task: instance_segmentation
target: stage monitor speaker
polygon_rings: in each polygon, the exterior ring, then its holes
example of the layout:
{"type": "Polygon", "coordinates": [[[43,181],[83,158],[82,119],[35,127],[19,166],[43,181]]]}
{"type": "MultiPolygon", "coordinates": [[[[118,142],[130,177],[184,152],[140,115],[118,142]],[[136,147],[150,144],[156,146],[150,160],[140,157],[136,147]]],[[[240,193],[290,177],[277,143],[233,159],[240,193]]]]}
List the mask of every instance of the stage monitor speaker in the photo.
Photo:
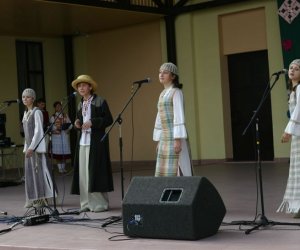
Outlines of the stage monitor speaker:
{"type": "Polygon", "coordinates": [[[206,177],[194,176],[192,177],[134,177],[123,200],[122,206],[123,224],[124,234],[131,237],[162,238],[175,239],[196,240],[216,234],[221,224],[226,212],[225,206],[217,190],[206,177]]]}

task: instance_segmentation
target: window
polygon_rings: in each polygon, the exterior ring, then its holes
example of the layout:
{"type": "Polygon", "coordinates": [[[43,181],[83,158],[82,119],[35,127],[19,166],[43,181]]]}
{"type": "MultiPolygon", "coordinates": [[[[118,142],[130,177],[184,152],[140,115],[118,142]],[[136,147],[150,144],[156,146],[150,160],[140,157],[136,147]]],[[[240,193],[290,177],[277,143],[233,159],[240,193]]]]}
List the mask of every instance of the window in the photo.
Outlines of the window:
{"type": "MultiPolygon", "coordinates": [[[[45,98],[44,74],[43,63],[43,57],[42,44],[41,42],[23,41],[16,41],[16,47],[17,67],[18,83],[18,87],[19,97],[21,97],[22,93],[25,88],[31,88],[35,90],[37,98],[45,98]]],[[[20,117],[22,117],[24,109],[23,104],[20,110],[20,117]]]]}

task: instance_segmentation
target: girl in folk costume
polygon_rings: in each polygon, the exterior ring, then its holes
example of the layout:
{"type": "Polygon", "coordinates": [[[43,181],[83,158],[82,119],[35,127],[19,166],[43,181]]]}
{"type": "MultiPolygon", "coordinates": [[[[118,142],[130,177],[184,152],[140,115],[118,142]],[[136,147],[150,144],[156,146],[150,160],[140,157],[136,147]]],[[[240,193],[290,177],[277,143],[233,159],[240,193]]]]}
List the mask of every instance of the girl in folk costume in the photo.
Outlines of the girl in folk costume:
{"type": "Polygon", "coordinates": [[[192,176],[193,173],[187,138],[187,133],[185,125],[184,106],[183,94],[181,90],[182,86],[179,82],[177,67],[172,63],[168,62],[161,65],[159,72],[159,82],[164,85],[164,89],[160,94],[157,107],[158,107],[158,112],[156,117],[155,126],[153,134],[153,140],[158,141],[157,150],[157,155],[155,176],[192,176]]]}
{"type": "Polygon", "coordinates": [[[52,144],[51,145],[50,152],[52,157],[57,160],[58,164],[57,162],[58,168],[60,173],[64,173],[66,172],[65,165],[66,160],[71,158],[71,152],[70,145],[69,132],[72,128],[73,127],[71,123],[71,121],[67,114],[63,113],[62,112],[62,106],[61,102],[56,101],[53,105],[55,109],[55,113],[51,116],[50,121],[51,124],[53,124],[52,129],[51,140],[52,144]]]}
{"type": "Polygon", "coordinates": [[[108,210],[109,202],[107,192],[113,191],[113,181],[110,158],[108,135],[102,142],[102,139],[105,134],[105,129],[112,124],[113,119],[106,100],[94,93],[97,87],[97,83],[88,75],[82,75],[72,82],[72,87],[79,93],[82,98],[78,106],[77,118],[75,121],[74,126],[79,130],[79,134],[76,149],[72,190],[72,194],[80,194],[80,202],[81,212],[91,211],[94,212],[99,212],[108,210]]]}
{"type": "Polygon", "coordinates": [[[293,213],[295,218],[300,218],[300,89],[298,86],[300,82],[300,59],[295,59],[290,63],[288,72],[290,88],[291,93],[289,99],[289,105],[290,119],[286,127],[281,139],[283,143],[289,142],[291,138],[290,161],[289,175],[288,177],[287,184],[284,196],[283,201],[277,211],[278,212],[284,211],[287,213],[293,213]]]}
{"type": "Polygon", "coordinates": [[[46,144],[43,137],[44,133],[43,126],[43,113],[36,107],[34,107],[34,101],[36,97],[35,90],[28,88],[22,92],[22,99],[23,103],[26,107],[22,121],[25,137],[24,148],[23,152],[25,153],[25,184],[26,202],[25,207],[27,208],[31,207],[40,208],[47,205],[46,198],[53,198],[53,182],[47,165],[46,154],[46,144]]]}

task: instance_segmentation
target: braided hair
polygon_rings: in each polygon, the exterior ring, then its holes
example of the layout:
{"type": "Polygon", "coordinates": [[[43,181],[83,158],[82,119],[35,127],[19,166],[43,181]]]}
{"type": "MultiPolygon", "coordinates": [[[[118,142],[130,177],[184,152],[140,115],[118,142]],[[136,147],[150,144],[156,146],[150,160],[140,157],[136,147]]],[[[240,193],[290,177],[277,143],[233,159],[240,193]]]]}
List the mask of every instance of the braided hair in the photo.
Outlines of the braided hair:
{"type": "Polygon", "coordinates": [[[175,74],[171,73],[175,78],[174,78],[172,82],[173,82],[173,87],[176,88],[182,89],[183,86],[184,85],[179,82],[179,76],[175,74]]]}

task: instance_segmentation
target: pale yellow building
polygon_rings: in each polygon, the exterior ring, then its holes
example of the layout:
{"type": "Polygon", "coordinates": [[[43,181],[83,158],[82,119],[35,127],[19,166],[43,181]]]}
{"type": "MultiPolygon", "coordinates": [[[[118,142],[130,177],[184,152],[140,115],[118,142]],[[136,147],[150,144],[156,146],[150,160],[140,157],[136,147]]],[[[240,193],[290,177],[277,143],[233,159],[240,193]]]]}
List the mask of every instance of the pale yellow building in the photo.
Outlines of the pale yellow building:
{"type": "MultiPolygon", "coordinates": [[[[154,166],[156,145],[152,140],[152,134],[156,112],[157,99],[162,88],[158,81],[158,70],[160,65],[167,60],[167,48],[165,22],[161,15],[114,10],[83,6],[70,6],[42,1],[25,0],[31,7],[39,8],[40,12],[28,12],[28,23],[7,23],[21,11],[14,9],[9,0],[0,2],[1,14],[5,8],[7,17],[1,15],[0,44],[0,68],[1,82],[0,102],[7,100],[19,98],[17,66],[15,45],[17,40],[38,42],[42,44],[44,73],[45,94],[48,110],[51,115],[53,102],[61,99],[68,95],[67,87],[72,82],[67,82],[64,37],[42,32],[44,23],[60,27],[62,34],[77,11],[82,13],[81,20],[76,20],[87,25],[72,37],[73,47],[74,77],[81,74],[89,74],[99,83],[97,93],[107,99],[114,117],[120,112],[132,93],[132,82],[150,77],[152,82],[142,86],[122,116],[123,120],[121,127],[123,142],[123,158],[125,162],[135,161],[154,166]],[[107,22],[100,25],[108,27],[87,33],[89,21],[93,27],[98,11],[107,18],[107,22]],[[130,22],[124,22],[111,26],[115,16],[121,15],[126,21],[126,14],[130,22]],[[37,22],[40,33],[30,34],[30,27],[33,16],[35,18],[32,22],[37,22]],[[24,34],[19,33],[13,34],[14,25],[24,26],[24,34]]],[[[237,3],[216,7],[200,9],[177,16],[175,22],[177,63],[185,97],[186,123],[189,133],[193,160],[197,163],[229,160],[233,158],[230,103],[227,56],[232,54],[265,50],[268,55],[269,72],[274,72],[283,68],[283,64],[277,6],[276,0],[263,0],[259,1],[241,1],[237,3]]],[[[278,83],[271,92],[272,123],[275,161],[289,156],[289,146],[280,143],[280,137],[286,124],[287,97],[284,78],[280,78],[278,83]]],[[[14,104],[3,111],[7,116],[6,128],[8,136],[17,144],[22,144],[23,140],[20,134],[19,117],[19,106],[14,104]]],[[[111,158],[115,163],[119,161],[119,129],[117,125],[110,133],[111,158]]],[[[207,1],[189,1],[193,4],[207,1]]]]}

